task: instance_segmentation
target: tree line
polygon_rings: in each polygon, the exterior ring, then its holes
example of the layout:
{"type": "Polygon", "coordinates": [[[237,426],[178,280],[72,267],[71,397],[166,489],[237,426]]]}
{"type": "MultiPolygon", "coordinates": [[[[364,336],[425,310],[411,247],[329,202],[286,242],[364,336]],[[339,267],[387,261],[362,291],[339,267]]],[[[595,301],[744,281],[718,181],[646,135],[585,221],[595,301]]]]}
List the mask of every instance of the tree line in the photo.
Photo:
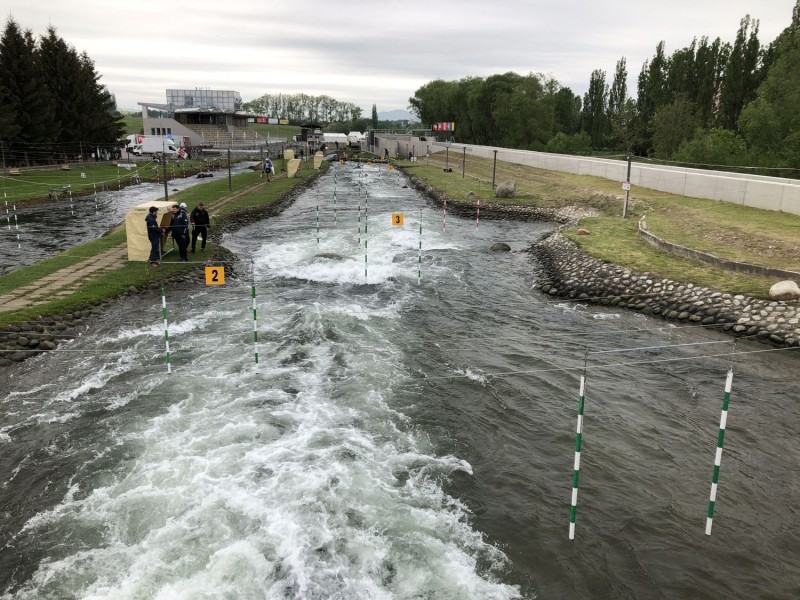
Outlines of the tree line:
{"type": "Polygon", "coordinates": [[[627,94],[628,68],[625,56],[618,60],[610,83],[604,70],[596,69],[591,74],[588,89],[582,98],[553,78],[533,73],[526,75],[509,73],[451,81],[435,80],[422,85],[409,100],[410,107],[425,124],[451,120],[457,123],[453,141],[560,153],[585,154],[606,150],[693,164],[751,166],[800,170],[800,68],[800,0],[796,1],[790,25],[772,42],[763,46],[758,38],[759,22],[748,15],[742,18],[733,43],[702,37],[668,55],[663,40],[656,45],[655,54],[641,66],[634,97],[627,94]]]}
{"type": "Polygon", "coordinates": [[[260,112],[274,118],[286,119],[293,123],[313,122],[323,124],[334,122],[350,122],[361,118],[362,109],[352,103],[342,102],[326,95],[315,96],[303,93],[287,94],[280,93],[274,94],[267,93],[258,98],[243,104],[243,108],[260,112]]]}
{"type": "Polygon", "coordinates": [[[85,52],[80,53],[58,36],[53,26],[37,39],[30,30],[22,30],[14,20],[9,18],[0,41],[0,144],[4,163],[8,165],[58,161],[68,156],[89,155],[95,146],[113,147],[124,134],[124,126],[113,95],[99,82],[100,78],[91,59],[85,52]]]}

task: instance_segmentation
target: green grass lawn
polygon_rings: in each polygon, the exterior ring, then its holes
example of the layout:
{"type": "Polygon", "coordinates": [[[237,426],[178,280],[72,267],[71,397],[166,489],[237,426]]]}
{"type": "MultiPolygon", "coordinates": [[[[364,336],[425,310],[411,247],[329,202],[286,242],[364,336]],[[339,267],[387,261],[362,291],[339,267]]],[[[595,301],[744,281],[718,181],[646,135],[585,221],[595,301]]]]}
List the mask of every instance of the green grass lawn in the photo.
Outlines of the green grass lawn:
{"type": "MultiPolygon", "coordinates": [[[[102,162],[71,165],[69,170],[62,170],[58,165],[46,170],[20,168],[20,175],[2,176],[2,186],[3,200],[9,203],[23,204],[27,201],[46,199],[51,196],[60,200],[69,201],[68,189],[73,196],[89,194],[106,189],[119,189],[135,182],[137,177],[142,182],[162,181],[163,167],[151,161],[141,161],[134,164],[123,160],[114,162],[102,162]],[[133,164],[133,166],[118,166],[117,162],[123,165],[133,164]]],[[[169,178],[184,177],[208,167],[208,161],[200,160],[190,161],[167,161],[166,169],[169,178]]],[[[217,159],[215,164],[222,165],[221,159],[217,159]]]]}
{"type": "Polygon", "coordinates": [[[408,171],[455,199],[467,201],[469,191],[488,202],[555,208],[574,205],[595,209],[602,217],[581,220],[580,226],[590,230],[590,236],[576,236],[574,230],[565,232],[587,254],[636,270],[679,281],[691,282],[733,293],[741,293],[761,298],[767,298],[769,287],[779,279],[751,276],[714,268],[704,263],[675,256],[653,248],[637,235],[637,220],[645,215],[649,231],[662,239],[734,261],[745,262],[789,270],[800,270],[800,216],[746,207],[730,203],[682,197],[642,188],[632,190],[629,203],[629,219],[621,219],[624,196],[619,183],[601,178],[548,171],[517,165],[467,156],[465,161],[454,151],[449,158],[440,153],[414,163],[401,163],[408,171]],[[491,184],[493,175],[497,184],[510,178],[518,185],[515,199],[496,200],[491,184]],[[453,168],[453,172],[444,172],[443,167],[453,168]]]}

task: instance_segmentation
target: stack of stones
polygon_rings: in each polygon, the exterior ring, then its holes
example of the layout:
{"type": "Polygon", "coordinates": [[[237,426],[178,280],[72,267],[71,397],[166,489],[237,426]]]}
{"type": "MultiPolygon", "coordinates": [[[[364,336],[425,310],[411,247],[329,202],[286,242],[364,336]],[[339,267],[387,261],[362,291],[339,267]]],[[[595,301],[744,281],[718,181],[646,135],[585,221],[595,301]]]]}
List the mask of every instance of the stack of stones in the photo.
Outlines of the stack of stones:
{"type": "Polygon", "coordinates": [[[583,255],[573,242],[556,232],[534,245],[530,251],[539,259],[538,290],[553,297],[566,298],[636,310],[648,315],[659,316],[666,319],[717,327],[738,336],[745,336],[778,346],[800,347],[800,305],[795,301],[763,301],[740,295],[725,294],[712,289],[655,277],[647,273],[639,273],[583,255]]]}
{"type": "Polygon", "coordinates": [[[0,366],[7,366],[14,362],[19,362],[48,350],[54,349],[61,343],[74,337],[89,322],[93,312],[89,309],[70,313],[65,313],[56,317],[42,317],[28,323],[4,325],[0,334],[0,366]]]}

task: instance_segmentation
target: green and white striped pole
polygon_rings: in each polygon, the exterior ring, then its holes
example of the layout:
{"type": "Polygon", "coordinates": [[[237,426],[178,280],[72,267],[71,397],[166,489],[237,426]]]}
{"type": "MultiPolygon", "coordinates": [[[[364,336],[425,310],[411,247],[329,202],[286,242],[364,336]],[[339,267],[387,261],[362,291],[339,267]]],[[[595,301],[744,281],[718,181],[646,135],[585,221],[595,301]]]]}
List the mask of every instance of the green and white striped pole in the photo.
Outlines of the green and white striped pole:
{"type": "Polygon", "coordinates": [[[253,325],[254,356],[256,368],[257,368],[259,362],[258,341],[257,312],[256,293],[255,276],[252,286],[252,303],[253,325]]]}
{"type": "Polygon", "coordinates": [[[367,236],[368,232],[368,220],[367,207],[365,207],[365,212],[364,219],[365,217],[364,226],[364,247],[365,253],[364,257],[365,263],[365,282],[368,278],[367,272],[368,272],[367,266],[368,258],[368,240],[367,236]]]}
{"type": "Polygon", "coordinates": [[[572,493],[570,514],[569,539],[574,541],[577,504],[582,438],[584,406],[585,382],[585,373],[581,375],[580,386],[577,421],[576,434],[576,441],[574,462],[572,488],[572,493]]]}
{"type": "Polygon", "coordinates": [[[419,243],[418,262],[418,285],[422,284],[421,283],[421,276],[422,254],[422,228],[423,230],[422,221],[422,211],[420,211],[419,243]]]}
{"type": "Polygon", "coordinates": [[[18,244],[18,249],[21,249],[21,244],[19,231],[18,218],[17,213],[16,204],[13,204],[14,221],[15,225],[16,236],[18,244]]]}
{"type": "Polygon", "coordinates": [[[163,283],[161,287],[162,305],[162,312],[164,328],[165,349],[166,355],[166,365],[168,374],[171,374],[170,350],[169,347],[169,338],[167,314],[165,291],[163,283]]]}
{"type": "Polygon", "coordinates": [[[733,377],[733,371],[731,367],[728,372],[725,386],[717,444],[708,511],[705,533],[707,535],[711,534],[712,525],[715,506],[719,475],[728,410],[733,377]]]}

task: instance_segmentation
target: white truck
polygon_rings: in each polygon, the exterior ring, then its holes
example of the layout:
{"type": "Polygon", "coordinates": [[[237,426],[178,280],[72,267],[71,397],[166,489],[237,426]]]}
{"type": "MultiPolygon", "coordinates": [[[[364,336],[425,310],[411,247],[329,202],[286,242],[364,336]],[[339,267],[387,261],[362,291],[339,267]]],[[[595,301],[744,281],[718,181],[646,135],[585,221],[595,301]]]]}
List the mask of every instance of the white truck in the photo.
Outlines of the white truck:
{"type": "Polygon", "coordinates": [[[169,156],[178,157],[181,151],[174,141],[161,136],[138,136],[138,139],[131,149],[131,153],[140,156],[143,154],[153,154],[162,152],[169,156]]]}

